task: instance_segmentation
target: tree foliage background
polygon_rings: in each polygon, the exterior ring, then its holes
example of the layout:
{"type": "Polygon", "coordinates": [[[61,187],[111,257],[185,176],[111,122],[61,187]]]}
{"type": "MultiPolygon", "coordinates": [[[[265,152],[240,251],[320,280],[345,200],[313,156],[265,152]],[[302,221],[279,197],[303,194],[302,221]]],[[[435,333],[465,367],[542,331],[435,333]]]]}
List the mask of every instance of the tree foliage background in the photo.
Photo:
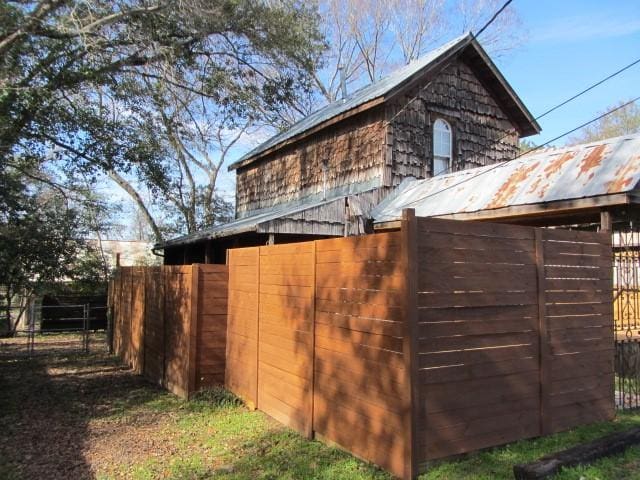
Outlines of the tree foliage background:
{"type": "MultiPolygon", "coordinates": [[[[103,235],[115,204],[96,192],[107,183],[124,191],[136,207],[136,222],[155,242],[227,221],[233,216],[233,204],[220,192],[219,181],[225,164],[238,148],[250,148],[252,140],[286,127],[323,104],[338,99],[340,88],[339,68],[343,69],[349,90],[366,85],[444,41],[484,23],[501,4],[500,0],[212,0],[7,0],[0,4],[0,160],[5,211],[1,224],[5,252],[2,260],[7,267],[17,258],[23,259],[21,289],[37,289],[45,280],[69,276],[77,264],[81,237],[103,235]]],[[[495,54],[503,53],[523,41],[518,14],[510,6],[487,32],[482,42],[495,54]]],[[[16,282],[6,277],[0,283],[16,282]]]]}

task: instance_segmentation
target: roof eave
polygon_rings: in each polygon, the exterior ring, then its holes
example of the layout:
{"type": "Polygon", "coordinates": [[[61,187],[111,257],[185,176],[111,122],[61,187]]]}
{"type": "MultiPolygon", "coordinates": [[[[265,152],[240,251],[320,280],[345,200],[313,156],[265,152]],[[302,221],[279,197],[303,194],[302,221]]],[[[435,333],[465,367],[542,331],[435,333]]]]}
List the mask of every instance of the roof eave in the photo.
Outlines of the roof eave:
{"type": "Polygon", "coordinates": [[[514,123],[518,124],[518,129],[521,137],[526,137],[540,133],[542,129],[534,117],[489,56],[477,40],[473,37],[470,43],[476,53],[487,67],[506,95],[506,99],[514,104],[522,117],[521,119],[514,119],[514,123]]]}

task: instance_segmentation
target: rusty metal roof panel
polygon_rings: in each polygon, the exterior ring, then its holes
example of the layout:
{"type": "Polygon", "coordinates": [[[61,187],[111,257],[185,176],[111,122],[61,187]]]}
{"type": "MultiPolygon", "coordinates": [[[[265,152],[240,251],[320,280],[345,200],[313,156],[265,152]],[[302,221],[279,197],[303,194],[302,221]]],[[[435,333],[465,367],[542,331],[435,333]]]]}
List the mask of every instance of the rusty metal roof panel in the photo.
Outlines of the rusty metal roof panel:
{"type": "Polygon", "coordinates": [[[571,147],[552,148],[534,152],[513,161],[453,173],[423,180],[414,180],[398,187],[398,191],[375,208],[372,215],[377,223],[399,219],[403,208],[414,208],[418,216],[440,216],[461,213],[469,213],[522,205],[543,204],[550,202],[630,192],[636,189],[640,180],[640,133],[571,147]]]}

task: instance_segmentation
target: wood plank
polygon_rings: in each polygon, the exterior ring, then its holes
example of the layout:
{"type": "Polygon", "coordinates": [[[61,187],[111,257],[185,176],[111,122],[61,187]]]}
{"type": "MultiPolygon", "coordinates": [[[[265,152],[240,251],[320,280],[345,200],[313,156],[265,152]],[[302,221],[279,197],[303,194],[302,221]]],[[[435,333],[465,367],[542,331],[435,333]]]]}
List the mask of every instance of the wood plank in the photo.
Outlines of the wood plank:
{"type": "Polygon", "coordinates": [[[535,261],[533,252],[518,252],[506,250],[483,250],[470,248],[468,249],[458,249],[436,248],[428,246],[419,246],[419,254],[420,258],[434,258],[440,261],[446,260],[457,263],[469,263],[476,264],[480,263],[495,264],[528,265],[533,265],[535,261]]]}
{"type": "Polygon", "coordinates": [[[355,378],[358,378],[366,375],[372,371],[377,371],[384,367],[386,375],[383,381],[401,384],[405,379],[404,365],[399,364],[394,366],[388,365],[381,365],[378,361],[361,358],[354,359],[353,355],[344,354],[318,347],[315,351],[315,357],[314,361],[316,370],[330,375],[339,370],[347,372],[355,378]]]}
{"type": "Polygon", "coordinates": [[[525,271],[518,274],[514,273],[509,275],[491,276],[485,273],[476,275],[460,276],[455,277],[432,274],[428,276],[420,276],[418,283],[418,291],[423,292],[478,291],[496,293],[512,290],[522,290],[529,291],[536,288],[536,277],[529,272],[525,271]]]}
{"type": "Polygon", "coordinates": [[[419,311],[419,322],[442,321],[483,322],[487,319],[497,320],[524,320],[537,319],[537,305],[489,305],[480,307],[448,307],[432,308],[422,307],[419,311]]]}
{"type": "Polygon", "coordinates": [[[418,325],[418,338],[459,336],[470,335],[485,335],[511,333],[519,333],[532,331],[537,327],[535,318],[528,318],[499,320],[488,319],[484,321],[443,321],[421,322],[418,325]]]}
{"type": "Polygon", "coordinates": [[[364,346],[389,350],[395,352],[402,352],[402,337],[395,337],[352,330],[331,325],[316,323],[315,330],[316,335],[364,346]]]}
{"type": "Polygon", "coordinates": [[[418,218],[418,234],[420,239],[424,234],[435,233],[442,233],[472,235],[476,236],[518,239],[526,239],[533,240],[533,229],[529,227],[493,223],[475,222],[461,222],[453,220],[426,218],[418,218]]]}
{"type": "Polygon", "coordinates": [[[316,244],[317,253],[332,251],[341,251],[365,249],[370,248],[391,249],[399,246],[401,241],[399,232],[392,232],[388,233],[381,233],[370,235],[319,240],[316,244]]]}
{"type": "Polygon", "coordinates": [[[487,335],[472,335],[441,337],[423,337],[419,339],[418,346],[419,352],[435,352],[474,349],[483,349],[510,346],[514,345],[537,344],[537,332],[531,331],[522,333],[495,333],[487,335]]]}
{"type": "Polygon", "coordinates": [[[335,313],[357,317],[372,319],[387,320],[399,322],[402,321],[402,308],[390,306],[361,303],[340,303],[317,299],[316,304],[316,310],[319,314],[320,312],[331,313],[335,313]]]}
{"type": "Polygon", "coordinates": [[[421,458],[428,460],[433,460],[449,456],[465,453],[488,447],[500,445],[522,439],[534,437],[539,435],[539,427],[536,420],[530,417],[523,423],[514,428],[507,428],[497,431],[472,437],[467,437],[457,440],[449,442],[430,442],[426,445],[422,445],[420,450],[421,458]]]}
{"type": "Polygon", "coordinates": [[[527,344],[487,349],[453,351],[447,352],[427,353],[421,352],[418,358],[418,363],[420,368],[427,368],[450,365],[461,364],[471,364],[482,363],[512,359],[518,359],[531,357],[538,354],[538,347],[537,342],[534,344],[527,344]]]}
{"type": "Polygon", "coordinates": [[[401,264],[397,262],[383,261],[363,261],[361,262],[349,261],[337,263],[322,263],[317,265],[316,274],[323,278],[333,275],[338,275],[347,277],[355,275],[378,276],[402,275],[401,264]]]}
{"type": "MultiPolygon", "coordinates": [[[[480,363],[465,365],[466,364],[430,368],[420,370],[420,384],[425,385],[429,385],[439,383],[448,383],[463,382],[486,377],[503,376],[518,373],[533,372],[538,370],[538,356],[532,356],[519,359],[515,361],[511,359],[501,361],[480,363]]],[[[459,385],[462,391],[465,385],[459,385]]]]}
{"type": "Polygon", "coordinates": [[[552,240],[559,241],[570,241],[582,243],[590,243],[606,245],[610,243],[610,234],[580,230],[554,229],[543,229],[545,242],[553,243],[552,240]]]}
{"type": "Polygon", "coordinates": [[[428,246],[434,248],[488,250],[492,251],[501,250],[505,250],[513,252],[534,252],[534,245],[532,239],[505,238],[492,236],[492,237],[473,235],[466,235],[462,233],[451,234],[435,232],[429,232],[428,234],[421,237],[419,242],[423,246],[428,246]]]}
{"type": "Polygon", "coordinates": [[[384,335],[395,337],[401,337],[403,332],[401,322],[369,318],[365,318],[353,316],[347,314],[331,313],[316,311],[316,323],[326,325],[343,328],[355,331],[384,335]]]}
{"type": "Polygon", "coordinates": [[[500,306],[523,305],[531,305],[536,303],[536,296],[534,290],[529,292],[505,292],[495,293],[473,292],[439,293],[428,293],[418,292],[418,308],[429,307],[433,308],[452,307],[481,307],[500,306]]]}

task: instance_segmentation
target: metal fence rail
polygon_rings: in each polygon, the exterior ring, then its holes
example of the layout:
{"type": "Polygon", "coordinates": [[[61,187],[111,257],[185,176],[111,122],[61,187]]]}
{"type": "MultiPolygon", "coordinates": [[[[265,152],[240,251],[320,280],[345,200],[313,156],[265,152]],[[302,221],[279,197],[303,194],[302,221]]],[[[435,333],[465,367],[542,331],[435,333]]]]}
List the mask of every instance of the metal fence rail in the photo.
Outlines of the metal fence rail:
{"type": "Polygon", "coordinates": [[[105,316],[99,313],[107,310],[107,306],[93,306],[86,304],[48,305],[31,305],[28,314],[28,320],[25,328],[15,330],[15,340],[4,350],[10,350],[14,354],[25,354],[30,357],[41,355],[64,353],[78,353],[89,354],[93,345],[100,345],[100,349],[106,346],[104,335],[105,325],[99,325],[99,320],[105,316]]]}
{"type": "Polygon", "coordinates": [[[617,409],[627,410],[640,408],[640,230],[635,221],[631,220],[618,225],[612,235],[613,257],[613,307],[614,313],[615,347],[614,367],[615,373],[615,396],[617,409]]]}

